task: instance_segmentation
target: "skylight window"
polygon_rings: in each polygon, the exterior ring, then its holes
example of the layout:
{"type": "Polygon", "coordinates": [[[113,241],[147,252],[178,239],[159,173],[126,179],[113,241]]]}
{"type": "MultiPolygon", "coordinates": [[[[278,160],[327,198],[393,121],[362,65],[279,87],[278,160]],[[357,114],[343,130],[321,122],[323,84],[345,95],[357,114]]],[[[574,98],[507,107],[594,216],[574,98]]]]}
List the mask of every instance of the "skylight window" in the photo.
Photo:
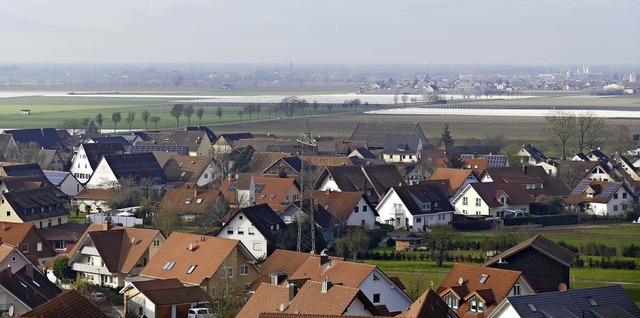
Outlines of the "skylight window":
{"type": "Polygon", "coordinates": [[[201,199],[203,198],[199,198],[196,200],[196,204],[201,204],[203,200],[201,199]]]}
{"type": "Polygon", "coordinates": [[[23,286],[21,287],[27,288],[27,285],[22,282],[19,283],[23,286]]]}
{"type": "Polygon", "coordinates": [[[185,204],[187,205],[191,203],[192,199],[193,198],[188,198],[185,200],[185,204]]]}
{"type": "Polygon", "coordinates": [[[482,275],[479,281],[479,284],[485,284],[488,278],[488,275],[486,274],[482,274],[482,275]]]}
{"type": "Polygon", "coordinates": [[[533,304],[528,304],[528,306],[532,312],[537,312],[537,310],[533,304]]]}
{"type": "Polygon", "coordinates": [[[164,265],[163,270],[168,271],[169,271],[174,267],[176,263],[171,261],[169,261],[164,265]]]}
{"type": "Polygon", "coordinates": [[[190,266],[186,273],[189,274],[190,274],[194,271],[197,266],[198,265],[194,264],[190,266]]]}
{"type": "Polygon", "coordinates": [[[589,305],[596,307],[594,306],[598,306],[597,302],[591,297],[586,297],[587,301],[591,304],[589,305]]]}
{"type": "Polygon", "coordinates": [[[39,286],[41,285],[34,280],[32,280],[33,284],[37,286],[37,287],[41,287],[39,286]]]}

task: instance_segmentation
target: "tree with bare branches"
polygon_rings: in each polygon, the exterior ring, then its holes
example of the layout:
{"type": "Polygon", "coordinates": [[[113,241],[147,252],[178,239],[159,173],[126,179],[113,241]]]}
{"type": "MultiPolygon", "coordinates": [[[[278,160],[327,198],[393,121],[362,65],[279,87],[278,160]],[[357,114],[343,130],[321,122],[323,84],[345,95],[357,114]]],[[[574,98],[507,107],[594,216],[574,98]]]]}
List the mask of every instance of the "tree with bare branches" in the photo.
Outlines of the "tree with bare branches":
{"type": "Polygon", "coordinates": [[[198,119],[199,123],[200,126],[201,124],[204,113],[204,111],[203,107],[199,107],[196,111],[196,115],[198,119]]]}
{"type": "Polygon", "coordinates": [[[135,112],[128,112],[127,117],[126,119],[125,119],[128,125],[129,129],[130,132],[133,123],[135,119],[135,112]]]}
{"type": "Polygon", "coordinates": [[[145,129],[146,131],[148,122],[150,120],[151,114],[148,110],[145,110],[141,112],[141,119],[143,120],[145,129]]]}
{"type": "Polygon", "coordinates": [[[183,115],[187,118],[188,122],[187,126],[190,126],[190,119],[194,113],[195,110],[194,109],[192,105],[185,105],[183,109],[183,115]]]}
{"type": "Polygon", "coordinates": [[[560,110],[548,114],[544,117],[549,125],[546,128],[550,143],[560,151],[562,160],[566,160],[567,156],[567,146],[569,141],[573,135],[576,125],[576,116],[568,111],[560,110]]]}
{"type": "Polygon", "coordinates": [[[185,105],[181,104],[174,104],[170,112],[171,116],[175,118],[176,118],[176,122],[177,126],[175,127],[179,127],[179,119],[183,114],[184,109],[185,105]]]}
{"type": "Polygon", "coordinates": [[[604,118],[596,116],[593,112],[588,111],[580,114],[577,117],[577,122],[578,144],[579,152],[583,152],[584,149],[591,150],[600,146],[606,139],[608,135],[606,122],[604,118]]]}

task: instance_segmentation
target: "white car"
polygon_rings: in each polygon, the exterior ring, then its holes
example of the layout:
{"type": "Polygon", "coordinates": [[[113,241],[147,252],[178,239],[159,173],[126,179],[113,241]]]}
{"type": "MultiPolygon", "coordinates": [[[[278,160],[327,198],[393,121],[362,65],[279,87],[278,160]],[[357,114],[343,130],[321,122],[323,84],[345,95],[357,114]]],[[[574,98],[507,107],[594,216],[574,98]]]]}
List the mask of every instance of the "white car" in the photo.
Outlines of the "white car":
{"type": "Polygon", "coordinates": [[[213,318],[214,316],[213,314],[209,312],[209,308],[205,308],[199,307],[201,308],[192,308],[188,310],[188,318],[213,318]]]}

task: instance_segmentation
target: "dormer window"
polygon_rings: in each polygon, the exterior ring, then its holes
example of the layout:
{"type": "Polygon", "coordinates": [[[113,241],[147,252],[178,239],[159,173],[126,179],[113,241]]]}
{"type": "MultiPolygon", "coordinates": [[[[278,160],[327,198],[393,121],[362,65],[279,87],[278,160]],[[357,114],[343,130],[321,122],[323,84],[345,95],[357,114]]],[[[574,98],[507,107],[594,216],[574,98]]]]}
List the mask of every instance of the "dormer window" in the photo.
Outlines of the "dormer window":
{"type": "Polygon", "coordinates": [[[450,308],[454,309],[458,309],[459,305],[459,301],[458,298],[455,297],[451,291],[444,296],[444,299],[446,303],[450,308]]]}

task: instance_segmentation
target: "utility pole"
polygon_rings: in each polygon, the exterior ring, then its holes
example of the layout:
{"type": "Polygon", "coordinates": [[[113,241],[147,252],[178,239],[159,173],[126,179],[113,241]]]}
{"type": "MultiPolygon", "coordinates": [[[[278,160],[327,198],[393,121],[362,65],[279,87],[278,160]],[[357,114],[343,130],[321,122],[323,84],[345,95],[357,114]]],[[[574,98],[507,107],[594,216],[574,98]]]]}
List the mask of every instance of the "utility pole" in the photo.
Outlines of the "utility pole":
{"type": "Polygon", "coordinates": [[[311,169],[311,165],[305,158],[305,150],[312,151],[316,146],[316,142],[310,132],[308,117],[305,121],[305,131],[300,135],[296,141],[299,143],[301,151],[301,160],[300,183],[301,191],[298,216],[296,220],[298,226],[297,245],[297,252],[304,252],[308,251],[315,252],[315,227],[314,210],[315,206],[313,198],[313,189],[310,189],[308,200],[304,198],[305,184],[306,178],[309,178],[308,173],[311,169]],[[303,225],[305,206],[307,208],[310,225],[308,231],[303,230],[303,225]]]}

